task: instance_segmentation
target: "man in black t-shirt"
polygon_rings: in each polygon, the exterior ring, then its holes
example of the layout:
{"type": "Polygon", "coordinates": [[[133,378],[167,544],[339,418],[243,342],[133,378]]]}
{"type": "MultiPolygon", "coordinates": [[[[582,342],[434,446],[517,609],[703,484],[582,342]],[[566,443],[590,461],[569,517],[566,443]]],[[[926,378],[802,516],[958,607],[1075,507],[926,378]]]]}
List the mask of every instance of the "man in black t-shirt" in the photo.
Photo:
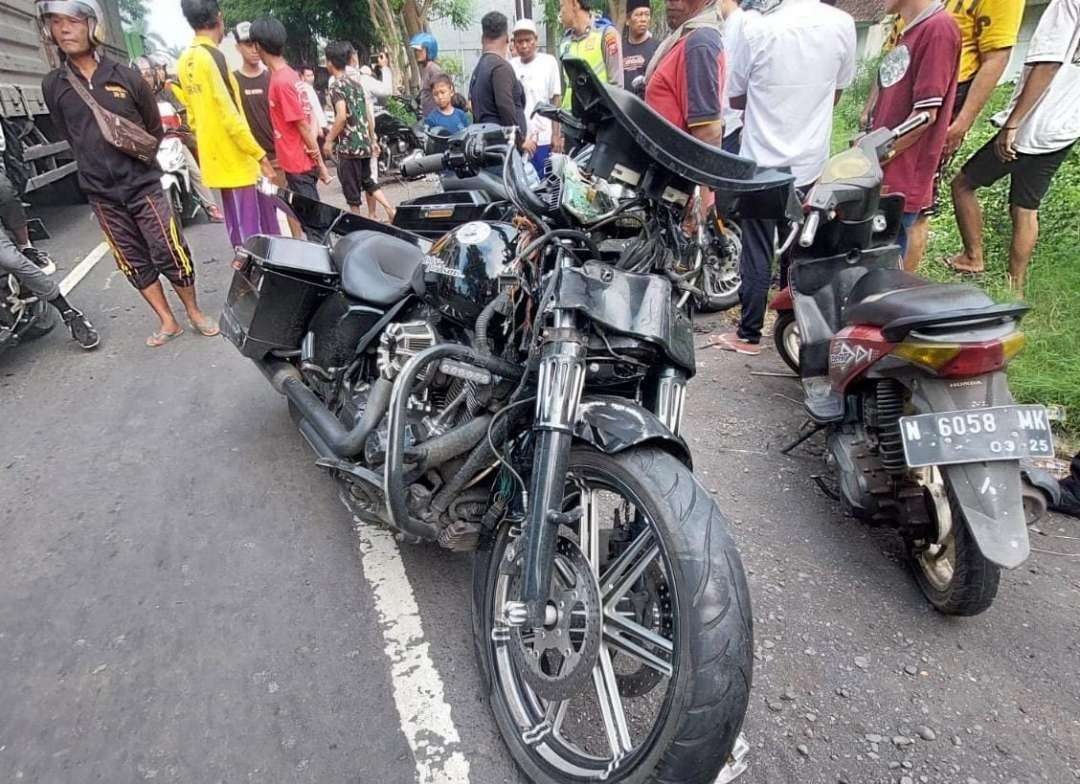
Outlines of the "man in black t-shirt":
{"type": "Polygon", "coordinates": [[[509,44],[508,21],[506,15],[492,10],[481,19],[483,53],[474,70],[470,82],[469,93],[474,123],[494,123],[505,127],[514,126],[518,127],[517,142],[520,146],[525,140],[527,133],[524,90],[507,58],[509,44]]]}
{"type": "Polygon", "coordinates": [[[627,19],[623,34],[622,49],[624,88],[633,90],[633,82],[639,76],[644,76],[647,67],[658,46],[658,42],[653,38],[649,29],[651,22],[651,11],[649,0],[627,0],[627,19]]]}
{"type": "Polygon", "coordinates": [[[275,157],[275,138],[270,116],[269,99],[270,72],[263,64],[257,48],[250,36],[251,23],[246,21],[238,24],[233,32],[242,60],[242,67],[233,72],[240,88],[242,108],[253,136],[274,162],[275,157]]]}

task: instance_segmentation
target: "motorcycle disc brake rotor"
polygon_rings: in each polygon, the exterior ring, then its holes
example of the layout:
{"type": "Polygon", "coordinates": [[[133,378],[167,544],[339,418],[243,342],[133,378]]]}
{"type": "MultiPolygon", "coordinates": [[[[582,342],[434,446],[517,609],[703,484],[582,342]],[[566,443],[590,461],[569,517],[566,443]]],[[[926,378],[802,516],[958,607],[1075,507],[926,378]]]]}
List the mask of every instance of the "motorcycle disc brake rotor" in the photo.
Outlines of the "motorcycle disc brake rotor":
{"type": "MultiPolygon", "coordinates": [[[[669,586],[659,566],[654,561],[645,572],[643,590],[629,593],[626,600],[628,611],[640,625],[670,640],[672,633],[672,605],[669,586]]],[[[626,672],[621,672],[624,657],[614,652],[613,661],[622,698],[637,698],[649,693],[666,677],[657,670],[641,662],[636,669],[626,672]]],[[[617,611],[623,610],[621,604],[617,611]]]]}
{"type": "MultiPolygon", "coordinates": [[[[587,560],[575,542],[561,537],[557,545],[548,607],[554,609],[554,621],[537,628],[520,627],[512,630],[509,647],[516,667],[525,681],[539,697],[548,700],[567,700],[578,694],[588,686],[599,651],[602,633],[602,606],[597,583],[587,560]]],[[[516,594],[520,589],[520,577],[510,589],[516,594]]]]}

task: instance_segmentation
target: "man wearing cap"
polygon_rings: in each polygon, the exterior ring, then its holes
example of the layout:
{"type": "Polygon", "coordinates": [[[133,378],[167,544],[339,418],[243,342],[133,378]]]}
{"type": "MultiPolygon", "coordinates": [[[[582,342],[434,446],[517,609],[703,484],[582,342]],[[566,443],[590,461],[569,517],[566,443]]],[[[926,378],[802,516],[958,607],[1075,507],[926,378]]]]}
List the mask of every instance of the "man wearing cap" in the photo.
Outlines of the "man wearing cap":
{"type": "Polygon", "coordinates": [[[651,22],[651,11],[649,0],[627,0],[627,17],[622,44],[622,63],[624,87],[629,90],[633,90],[633,82],[639,76],[644,76],[645,71],[659,44],[652,36],[649,29],[651,22]]]}
{"type": "Polygon", "coordinates": [[[513,29],[513,39],[517,56],[510,61],[515,73],[525,92],[525,115],[527,119],[527,138],[522,148],[531,155],[530,159],[539,176],[543,176],[545,165],[551,151],[553,123],[546,118],[532,115],[537,104],[547,102],[558,107],[561,93],[560,70],[557,59],[551,55],[537,51],[538,38],[536,24],[528,18],[518,20],[513,29]]]}

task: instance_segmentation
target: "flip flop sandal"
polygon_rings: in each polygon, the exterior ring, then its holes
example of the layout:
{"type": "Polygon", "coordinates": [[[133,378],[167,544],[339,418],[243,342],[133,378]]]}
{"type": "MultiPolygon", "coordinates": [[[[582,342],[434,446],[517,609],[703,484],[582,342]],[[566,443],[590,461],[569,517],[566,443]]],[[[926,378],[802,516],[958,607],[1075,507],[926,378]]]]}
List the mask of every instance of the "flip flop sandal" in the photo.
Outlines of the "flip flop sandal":
{"type": "Polygon", "coordinates": [[[220,330],[218,326],[211,321],[197,323],[194,321],[189,321],[193,329],[197,331],[201,335],[207,337],[213,337],[220,334],[220,330]]]}
{"type": "Polygon", "coordinates": [[[949,270],[957,274],[964,276],[974,277],[983,275],[985,273],[985,269],[981,270],[970,270],[959,267],[950,259],[942,259],[941,263],[949,270]]]}
{"type": "Polygon", "coordinates": [[[182,335],[185,331],[181,328],[180,330],[174,333],[159,331],[154,332],[146,341],[146,346],[153,348],[161,347],[182,335]]]}

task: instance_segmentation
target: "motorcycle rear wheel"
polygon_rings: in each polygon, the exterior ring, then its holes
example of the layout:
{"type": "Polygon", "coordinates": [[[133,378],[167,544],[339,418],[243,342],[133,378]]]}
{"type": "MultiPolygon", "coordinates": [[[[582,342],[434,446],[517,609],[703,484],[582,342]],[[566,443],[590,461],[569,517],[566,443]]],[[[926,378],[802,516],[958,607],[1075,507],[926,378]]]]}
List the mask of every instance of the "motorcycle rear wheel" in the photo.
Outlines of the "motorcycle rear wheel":
{"type": "Polygon", "coordinates": [[[910,562],[917,584],[934,607],[943,614],[957,616],[974,616],[986,611],[996,598],[1000,580],[1000,568],[984,557],[968,527],[961,508],[949,490],[948,504],[952,520],[951,533],[940,546],[910,546],[910,562]]]}
{"type": "MultiPolygon", "coordinates": [[[[513,757],[531,780],[543,784],[596,781],[638,784],[648,781],[713,783],[731,753],[747,709],[752,673],[752,617],[744,570],[725,521],[709,494],[676,457],[655,448],[638,448],[613,456],[583,446],[571,451],[568,473],[568,507],[580,502],[585,513],[575,530],[564,525],[564,543],[563,552],[583,553],[601,597],[602,617],[599,652],[581,691],[564,700],[541,698],[529,683],[512,646],[539,631],[506,628],[498,609],[511,594],[521,540],[507,523],[477,554],[474,569],[473,616],[475,646],[495,720],[513,757]],[[608,497],[618,498],[611,520],[601,521],[608,497]]],[[[588,622],[576,629],[580,641],[586,637],[588,622]]],[[[588,617],[587,608],[573,614],[588,617]]]]}

